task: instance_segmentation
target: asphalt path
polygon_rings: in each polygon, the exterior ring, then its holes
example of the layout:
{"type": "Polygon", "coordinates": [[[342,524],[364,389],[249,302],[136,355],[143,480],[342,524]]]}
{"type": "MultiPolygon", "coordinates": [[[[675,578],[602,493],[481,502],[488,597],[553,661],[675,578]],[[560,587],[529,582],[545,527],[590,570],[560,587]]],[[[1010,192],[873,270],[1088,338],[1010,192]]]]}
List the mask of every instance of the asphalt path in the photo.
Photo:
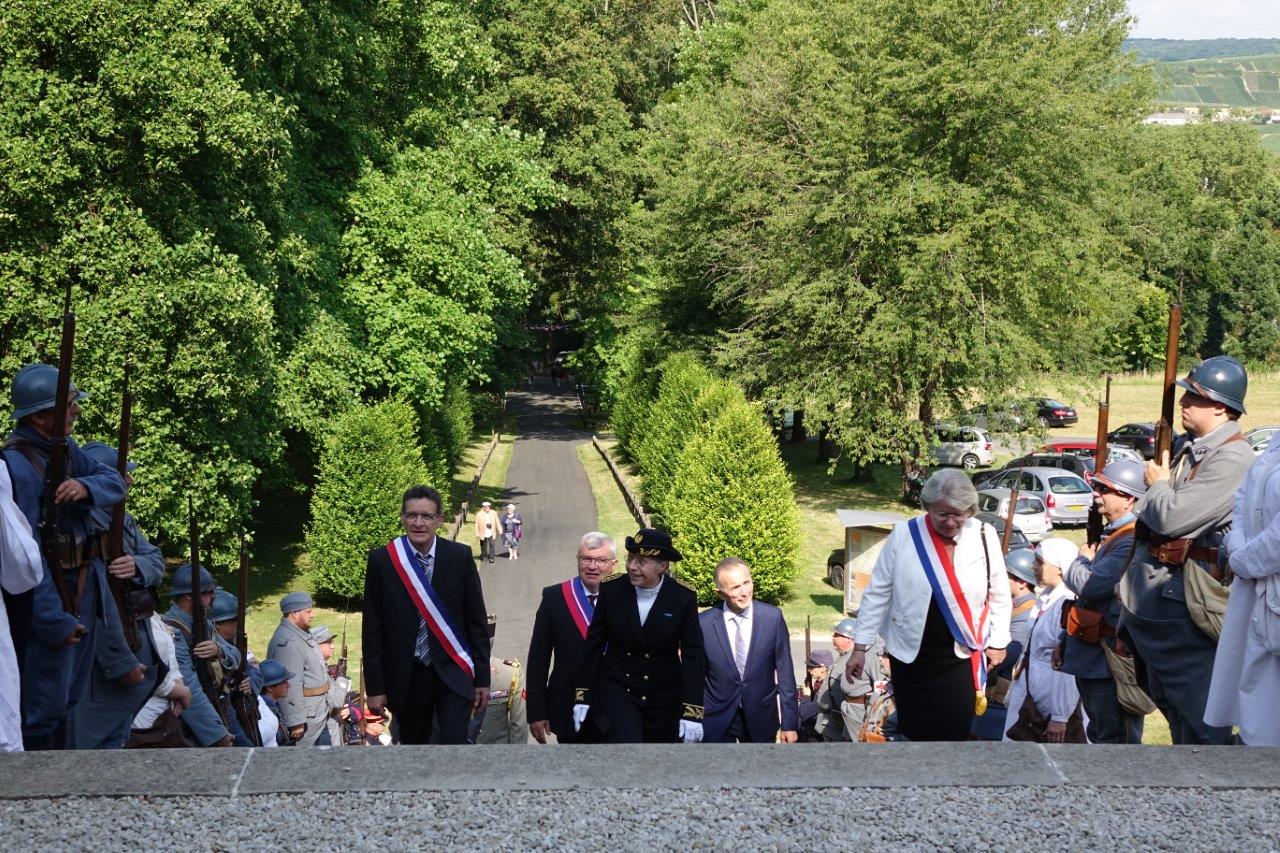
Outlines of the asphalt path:
{"type": "Polygon", "coordinates": [[[524,522],[518,560],[510,561],[500,546],[495,562],[478,564],[488,610],[497,616],[497,631],[493,647],[493,657],[527,659],[534,617],[543,588],[575,575],[575,552],[582,534],[596,529],[597,515],[594,495],[577,455],[577,446],[591,438],[581,422],[577,400],[570,390],[553,388],[549,379],[539,378],[528,388],[508,394],[508,408],[517,418],[517,434],[501,503],[514,503],[524,522]]]}

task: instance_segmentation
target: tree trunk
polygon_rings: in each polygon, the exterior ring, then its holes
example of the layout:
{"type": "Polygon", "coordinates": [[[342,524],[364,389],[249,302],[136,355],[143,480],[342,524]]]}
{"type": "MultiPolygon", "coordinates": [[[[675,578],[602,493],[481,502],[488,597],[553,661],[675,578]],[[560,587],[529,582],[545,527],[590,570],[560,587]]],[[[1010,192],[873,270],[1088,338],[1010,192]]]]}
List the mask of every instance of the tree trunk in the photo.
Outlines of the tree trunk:
{"type": "Polygon", "coordinates": [[[804,443],[807,439],[804,423],[804,413],[803,409],[796,409],[793,413],[793,425],[790,438],[790,443],[804,443]]]}
{"type": "Polygon", "coordinates": [[[838,456],[839,450],[834,441],[829,438],[830,429],[828,425],[824,424],[819,430],[818,451],[817,461],[821,463],[830,461],[838,456]]]}

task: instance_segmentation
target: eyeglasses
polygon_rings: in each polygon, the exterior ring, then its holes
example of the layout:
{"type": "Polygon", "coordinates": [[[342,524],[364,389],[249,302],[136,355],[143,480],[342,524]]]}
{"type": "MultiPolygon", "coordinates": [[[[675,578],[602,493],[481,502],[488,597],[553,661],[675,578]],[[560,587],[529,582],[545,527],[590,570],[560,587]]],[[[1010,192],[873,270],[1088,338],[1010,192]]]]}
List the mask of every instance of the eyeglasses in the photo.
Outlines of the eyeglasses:
{"type": "Polygon", "coordinates": [[[401,515],[407,521],[435,521],[443,518],[443,515],[438,513],[410,513],[406,512],[401,515]]]}
{"type": "Polygon", "coordinates": [[[590,557],[579,555],[576,560],[581,564],[590,565],[605,566],[614,563],[617,559],[614,557],[590,557]]]}
{"type": "Polygon", "coordinates": [[[962,522],[970,516],[966,513],[945,513],[930,511],[930,515],[934,518],[940,521],[962,522]]]}

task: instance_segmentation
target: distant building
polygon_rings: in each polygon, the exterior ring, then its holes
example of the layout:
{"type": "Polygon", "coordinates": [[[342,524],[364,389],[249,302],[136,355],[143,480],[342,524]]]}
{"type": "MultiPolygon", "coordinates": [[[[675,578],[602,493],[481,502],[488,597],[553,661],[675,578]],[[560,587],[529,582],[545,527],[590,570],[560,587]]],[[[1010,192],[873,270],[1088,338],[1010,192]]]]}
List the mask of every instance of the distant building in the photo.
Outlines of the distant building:
{"type": "Polygon", "coordinates": [[[1193,117],[1184,112],[1160,112],[1151,115],[1144,119],[1144,124],[1149,124],[1171,126],[1180,126],[1189,124],[1193,117]]]}
{"type": "Polygon", "coordinates": [[[1269,124],[1280,124],[1280,112],[1272,112],[1267,122],[1269,124]]]}

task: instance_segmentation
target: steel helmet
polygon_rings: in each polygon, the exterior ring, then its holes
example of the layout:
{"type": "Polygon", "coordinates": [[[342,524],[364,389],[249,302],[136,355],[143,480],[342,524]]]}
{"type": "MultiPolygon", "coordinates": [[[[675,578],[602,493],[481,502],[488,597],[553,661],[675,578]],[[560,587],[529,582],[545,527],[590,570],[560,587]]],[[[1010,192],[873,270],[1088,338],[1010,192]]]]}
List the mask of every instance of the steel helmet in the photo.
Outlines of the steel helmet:
{"type": "Polygon", "coordinates": [[[268,659],[261,662],[259,667],[264,687],[273,686],[297,677],[294,673],[288,670],[284,665],[273,659],[268,659]]]}
{"type": "Polygon", "coordinates": [[[854,639],[857,626],[856,620],[850,618],[846,618],[839,621],[832,632],[850,639],[854,639]]]}
{"type": "Polygon", "coordinates": [[[1005,556],[1005,566],[1008,574],[1032,586],[1036,585],[1037,581],[1034,568],[1035,558],[1034,552],[1028,548],[1020,548],[1012,551],[1005,556]]]}
{"type": "MultiPolygon", "coordinates": [[[[83,451],[94,460],[107,467],[113,469],[117,468],[119,455],[117,449],[100,441],[89,441],[80,446],[83,451]]],[[[131,460],[126,467],[129,472],[137,468],[137,463],[131,460]]]]}
{"type": "MultiPolygon", "coordinates": [[[[171,587],[171,595],[175,597],[179,595],[189,595],[192,591],[191,579],[192,571],[190,563],[184,563],[175,570],[171,587]]],[[[215,587],[215,583],[211,574],[202,567],[200,571],[200,581],[202,591],[212,591],[215,587]]]]}
{"type": "MultiPolygon", "coordinates": [[[[56,396],[59,373],[57,368],[49,365],[36,363],[27,365],[20,369],[14,377],[11,388],[11,398],[14,410],[10,418],[15,421],[32,414],[54,407],[56,403],[56,396]]],[[[70,385],[69,399],[77,401],[87,398],[87,393],[78,390],[73,381],[70,385]]]]}
{"type": "Polygon", "coordinates": [[[237,618],[238,602],[235,596],[224,590],[218,590],[210,606],[208,615],[211,622],[217,623],[237,618]]]}
{"type": "Polygon", "coordinates": [[[1100,474],[1096,474],[1093,478],[1093,483],[1101,483],[1115,490],[1136,498],[1142,497],[1147,490],[1144,478],[1144,468],[1143,464],[1133,460],[1121,459],[1107,464],[1100,474]]]}
{"type": "Polygon", "coordinates": [[[1244,402],[1247,389],[1247,374],[1243,365],[1233,357],[1222,355],[1208,358],[1195,367],[1186,378],[1177,381],[1177,385],[1200,396],[1219,402],[1240,414],[1246,414],[1244,402]]]}

